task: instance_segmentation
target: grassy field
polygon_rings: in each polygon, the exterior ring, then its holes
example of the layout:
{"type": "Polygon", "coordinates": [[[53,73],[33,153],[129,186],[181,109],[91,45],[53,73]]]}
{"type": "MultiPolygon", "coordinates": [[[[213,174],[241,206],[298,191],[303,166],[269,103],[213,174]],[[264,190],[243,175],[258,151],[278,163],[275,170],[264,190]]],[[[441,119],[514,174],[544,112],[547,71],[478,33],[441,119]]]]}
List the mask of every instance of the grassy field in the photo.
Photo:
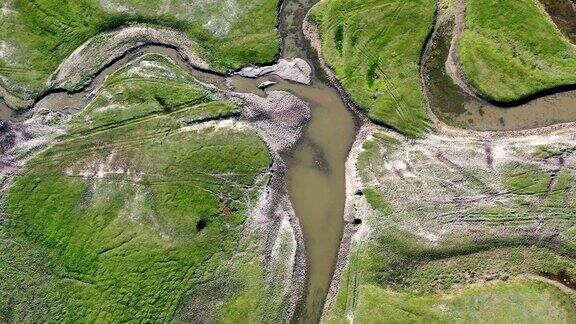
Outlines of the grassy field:
{"type": "Polygon", "coordinates": [[[234,69],[250,63],[262,63],[272,60],[280,47],[276,29],[278,0],[197,1],[193,2],[164,0],[160,1],[122,0],[88,0],[66,1],[44,0],[0,0],[1,13],[0,30],[0,75],[4,84],[23,94],[30,95],[44,88],[48,77],[68,55],[88,39],[98,34],[121,26],[140,23],[170,27],[184,32],[200,46],[196,49],[215,71],[223,71],[234,69]]]}
{"type": "Polygon", "coordinates": [[[473,139],[432,136],[422,140],[411,141],[389,132],[379,132],[367,140],[357,162],[358,172],[363,184],[362,193],[374,214],[364,213],[363,225],[370,229],[370,237],[353,241],[350,260],[329,318],[338,323],[351,316],[358,322],[370,322],[378,318],[392,323],[402,319],[418,322],[427,319],[437,322],[484,322],[492,315],[494,321],[504,323],[542,321],[552,323],[574,321],[576,314],[576,296],[565,294],[548,284],[532,282],[513,282],[514,278],[527,274],[554,278],[571,287],[576,286],[576,246],[574,227],[576,203],[573,199],[576,188],[572,148],[576,147],[576,138],[571,131],[544,137],[496,140],[488,144],[473,139]],[[496,283],[485,286],[477,284],[485,282],[496,283]],[[519,306],[533,304],[530,308],[519,306]]]}
{"type": "Polygon", "coordinates": [[[430,0],[405,1],[389,0],[351,1],[335,0],[323,0],[312,9],[312,18],[317,25],[322,43],[322,52],[327,63],[334,71],[338,79],[356,104],[367,111],[370,119],[391,126],[403,133],[412,136],[419,136],[431,128],[426,113],[420,80],[419,61],[426,37],[432,28],[435,8],[435,2],[430,0]]]}
{"type": "MultiPolygon", "coordinates": [[[[231,115],[238,108],[232,103],[216,101],[198,85],[190,82],[179,68],[160,56],[147,55],[111,76],[92,104],[71,122],[70,134],[29,161],[26,171],[17,176],[5,200],[6,217],[0,230],[0,318],[24,322],[164,322],[262,321],[276,322],[282,319],[287,300],[285,288],[266,284],[260,247],[262,238],[259,233],[244,226],[247,208],[256,199],[264,184],[271,157],[264,142],[250,129],[234,127],[195,126],[199,121],[231,115]]],[[[284,277],[271,277],[272,282],[285,282],[284,277]]]]}
{"type": "Polygon", "coordinates": [[[220,118],[239,113],[238,107],[228,102],[215,102],[207,89],[199,87],[188,73],[180,68],[175,66],[165,57],[155,54],[147,54],[147,55],[128,64],[106,79],[102,88],[92,102],[80,113],[73,118],[70,124],[70,131],[74,133],[80,133],[96,129],[101,129],[112,126],[116,126],[120,123],[137,120],[155,114],[166,112],[173,112],[184,124],[196,122],[202,120],[220,118]],[[190,106],[195,106],[194,110],[183,113],[176,112],[190,106]]]}
{"type": "Polygon", "coordinates": [[[487,98],[497,101],[508,102],[517,100],[545,89],[576,83],[576,47],[567,40],[536,0],[469,0],[465,20],[465,28],[460,41],[459,56],[463,71],[468,82],[487,98]]]}
{"type": "MultiPolygon", "coordinates": [[[[357,306],[353,312],[354,321],[360,323],[419,323],[423,322],[432,323],[551,323],[570,323],[576,320],[576,307],[573,300],[554,286],[534,281],[499,283],[453,291],[449,294],[432,293],[417,295],[396,292],[383,288],[379,285],[363,284],[358,287],[357,306]]],[[[325,320],[326,323],[346,323],[346,308],[341,308],[325,320]]],[[[344,306],[337,303],[336,307],[344,306]]]]}

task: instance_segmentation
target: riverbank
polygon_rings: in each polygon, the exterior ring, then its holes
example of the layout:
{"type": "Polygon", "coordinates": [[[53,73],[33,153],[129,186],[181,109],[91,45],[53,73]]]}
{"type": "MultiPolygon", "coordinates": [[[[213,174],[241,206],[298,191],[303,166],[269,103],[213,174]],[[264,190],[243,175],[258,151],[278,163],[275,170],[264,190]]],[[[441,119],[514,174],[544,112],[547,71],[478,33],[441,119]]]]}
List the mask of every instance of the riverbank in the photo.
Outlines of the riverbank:
{"type": "MultiPolygon", "coordinates": [[[[365,120],[353,146],[347,162],[347,203],[345,219],[349,223],[355,218],[362,219],[361,225],[347,224],[341,245],[337,265],[323,313],[323,319],[327,320],[327,315],[334,306],[337,294],[344,289],[349,289],[348,285],[355,285],[350,280],[351,276],[354,277],[349,271],[353,250],[352,245],[358,248],[365,243],[369,244],[374,231],[369,224],[375,216],[374,207],[370,205],[366,199],[364,190],[365,186],[360,180],[360,174],[367,171],[358,167],[358,157],[374,134],[383,132],[390,133],[387,129],[373,124],[365,120]],[[347,288],[342,288],[342,280],[346,280],[347,288]],[[347,275],[346,279],[342,278],[343,273],[347,275]]],[[[493,152],[492,142],[502,140],[520,140],[528,136],[532,139],[528,142],[545,142],[553,138],[552,134],[563,129],[574,130],[575,123],[571,122],[527,129],[503,131],[480,131],[458,128],[449,125],[438,119],[432,111],[423,67],[421,73],[422,84],[426,100],[426,105],[429,117],[433,122],[436,136],[445,137],[437,141],[444,141],[449,139],[457,141],[465,137],[470,137],[482,142],[488,143],[486,147],[487,152],[493,152]]],[[[321,54],[321,44],[315,26],[305,19],[303,30],[317,52],[321,54]]],[[[428,55],[431,50],[430,45],[436,37],[439,23],[436,23],[432,36],[426,46],[421,57],[422,67],[429,58],[428,55]]],[[[334,74],[320,57],[323,68],[331,81],[337,83],[334,74]]],[[[440,19],[446,19],[442,11],[439,15],[440,19]]],[[[489,160],[494,159],[489,156],[485,159],[489,160]]],[[[355,299],[354,295],[347,298],[355,299]]],[[[352,320],[349,316],[346,320],[352,320]]],[[[431,136],[427,135],[424,140],[431,136]]]]}
{"type": "MultiPolygon", "coordinates": [[[[182,61],[182,54],[176,46],[153,44],[143,44],[128,54],[120,54],[116,59],[109,62],[109,66],[101,70],[101,74],[90,78],[81,91],[70,94],[65,91],[48,93],[42,99],[38,100],[31,113],[41,107],[60,108],[63,101],[67,102],[64,114],[74,113],[82,110],[99,90],[105,79],[105,75],[119,68],[130,61],[143,55],[155,52],[166,55],[190,72],[205,86],[211,89],[213,93],[223,99],[230,99],[246,106],[243,117],[251,122],[270,146],[271,150],[276,152],[293,150],[293,144],[298,143],[299,134],[310,116],[304,109],[288,110],[277,104],[287,101],[292,102],[296,99],[292,95],[273,90],[284,88],[297,93],[304,90],[292,85],[280,83],[265,91],[257,90],[254,84],[267,80],[267,75],[279,75],[298,82],[309,83],[311,70],[303,60],[279,60],[277,64],[267,67],[250,67],[227,76],[191,67],[188,60],[182,61]],[[240,87],[241,91],[253,91],[259,95],[237,93],[233,89],[237,88],[237,75],[249,73],[252,77],[265,75],[258,80],[251,81],[240,87]],[[283,120],[284,124],[274,124],[271,119],[283,120]]],[[[295,264],[292,299],[294,306],[308,281],[304,280],[306,267],[302,236],[298,234],[297,223],[293,217],[290,220],[298,246],[295,264]]],[[[280,201],[280,208],[285,210],[284,215],[291,213],[287,205],[287,198],[283,197],[286,187],[285,183],[276,187],[275,192],[270,196],[272,201],[280,201]]],[[[334,104],[335,99],[328,88],[312,86],[312,91],[307,91],[306,98],[316,101],[318,97],[313,93],[320,90],[321,96],[330,102],[320,104],[334,104]]],[[[62,69],[74,73],[73,63],[79,60],[70,58],[62,65],[62,69]]],[[[275,233],[280,232],[279,228],[283,221],[275,220],[269,232],[273,238],[275,233]]],[[[285,166],[276,153],[274,170],[285,170],[285,166]]],[[[266,248],[269,252],[276,243],[271,237],[266,243],[266,248]]],[[[321,261],[331,268],[333,260],[321,261]]],[[[83,56],[89,56],[89,51],[83,50],[83,56]]],[[[290,309],[286,314],[293,314],[293,305],[290,309]]],[[[327,152],[329,157],[331,162],[333,152],[327,152]]],[[[278,172],[278,177],[283,177],[283,172],[278,172]]],[[[339,235],[336,239],[335,247],[339,241],[339,235]]],[[[344,161],[345,152],[340,160],[344,161]]],[[[348,147],[343,147],[344,153],[348,147]]],[[[318,300],[324,300],[322,295],[318,300]]],[[[298,108],[303,106],[297,103],[298,108]]]]}
{"type": "MultiPolygon", "coordinates": [[[[574,158],[570,152],[575,145],[576,128],[548,129],[511,137],[495,133],[491,138],[463,132],[436,133],[414,141],[377,126],[367,124],[361,129],[347,162],[352,191],[346,194],[355,218],[363,219],[351,241],[342,241],[342,254],[323,316],[326,323],[335,320],[368,320],[367,314],[379,311],[373,299],[367,300],[367,285],[388,288],[403,294],[414,291],[454,295],[453,289],[465,291],[471,285],[487,282],[505,282],[531,274],[541,281],[543,276],[554,278],[554,273],[566,271],[564,278],[574,278],[573,257],[574,243],[570,233],[571,216],[563,217],[564,213],[571,214],[571,207],[563,204],[574,183],[570,171],[574,158]],[[472,231],[475,242],[465,241],[472,231]],[[374,279],[383,277],[388,280],[383,284],[374,279]],[[422,253],[431,257],[418,258],[422,253]],[[519,195],[521,201],[512,203],[519,195]],[[519,254],[523,255],[520,260],[514,257],[519,254]],[[519,207],[516,203],[528,206],[519,207]]],[[[561,286],[563,292],[573,296],[570,279],[553,284],[561,286]]],[[[381,301],[383,307],[391,306],[381,301]]]]}
{"type": "MultiPolygon", "coordinates": [[[[307,105],[290,93],[279,91],[271,91],[263,98],[256,95],[245,94],[219,88],[220,84],[215,86],[209,86],[213,96],[238,102],[243,106],[242,118],[248,126],[256,130],[266,142],[273,155],[273,161],[270,171],[271,176],[267,188],[263,193],[255,210],[260,211],[255,213],[266,218],[248,222],[264,233],[265,239],[262,247],[267,264],[264,276],[270,284],[279,280],[273,276],[283,269],[290,273],[287,285],[282,288],[288,290],[290,297],[284,315],[286,322],[292,317],[296,306],[302,295],[305,275],[306,261],[301,231],[286,192],[285,175],[285,166],[279,153],[290,149],[301,136],[303,129],[310,117],[310,111],[307,105]],[[286,244],[293,244],[292,252],[287,255],[278,249],[286,244]],[[286,235],[293,238],[286,241],[282,238],[286,235]]],[[[3,177],[2,182],[7,188],[13,177],[23,170],[27,161],[40,151],[48,149],[64,135],[67,121],[74,111],[60,112],[50,112],[46,108],[34,107],[31,111],[33,117],[21,123],[9,123],[3,124],[7,132],[3,134],[3,165],[8,167],[2,169],[3,177]],[[35,127],[39,128],[46,122],[35,120],[36,116],[45,115],[58,117],[59,132],[43,129],[38,133],[52,140],[44,140],[31,136],[30,130],[35,127]],[[21,152],[23,147],[35,146],[23,155],[14,155],[21,152]],[[26,124],[31,124],[31,128],[18,132],[26,124]]],[[[107,76],[124,67],[130,60],[122,61],[127,55],[123,54],[106,70],[106,74],[93,77],[83,93],[74,93],[81,101],[75,111],[84,111],[84,107],[90,103],[101,90],[107,80],[107,76]]],[[[141,52],[130,59],[132,60],[153,54],[144,44],[139,48],[141,52]]],[[[214,128],[213,121],[208,121],[205,128],[203,124],[187,126],[191,130],[200,127],[208,129],[214,128]]],[[[234,128],[234,123],[219,123],[217,128],[234,128]]],[[[38,102],[51,102],[57,106],[59,100],[47,100],[48,95],[38,102]]],[[[291,72],[294,77],[309,78],[304,71],[300,77],[291,72]]],[[[54,123],[52,118],[45,123],[54,123]]],[[[274,73],[277,69],[273,69],[268,73],[274,73]]],[[[219,74],[214,76],[223,79],[219,74]]],[[[93,116],[88,119],[93,121],[93,116]]]]}

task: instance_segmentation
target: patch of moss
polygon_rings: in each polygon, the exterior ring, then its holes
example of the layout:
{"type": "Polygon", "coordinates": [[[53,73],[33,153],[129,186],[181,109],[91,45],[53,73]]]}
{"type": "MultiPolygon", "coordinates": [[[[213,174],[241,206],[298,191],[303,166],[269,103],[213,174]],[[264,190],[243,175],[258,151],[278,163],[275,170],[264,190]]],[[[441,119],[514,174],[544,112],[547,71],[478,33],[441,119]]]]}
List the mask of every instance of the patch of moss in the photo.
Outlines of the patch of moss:
{"type": "Polygon", "coordinates": [[[533,151],[532,156],[539,159],[547,159],[558,154],[557,150],[556,150],[552,147],[548,145],[539,145],[534,147],[533,151]]]}

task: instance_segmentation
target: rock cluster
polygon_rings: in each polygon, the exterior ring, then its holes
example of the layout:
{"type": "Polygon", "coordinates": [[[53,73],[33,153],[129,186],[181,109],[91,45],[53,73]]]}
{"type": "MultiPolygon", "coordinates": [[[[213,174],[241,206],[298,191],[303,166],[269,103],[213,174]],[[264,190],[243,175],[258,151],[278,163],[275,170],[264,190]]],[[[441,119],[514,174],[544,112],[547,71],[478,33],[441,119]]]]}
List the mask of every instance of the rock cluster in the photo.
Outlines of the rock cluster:
{"type": "Polygon", "coordinates": [[[245,68],[238,72],[239,75],[251,78],[256,78],[270,74],[274,74],[286,80],[304,84],[310,84],[312,74],[312,70],[309,64],[304,60],[300,58],[295,58],[291,60],[280,59],[277,64],[268,66],[258,67],[253,66],[245,68]]]}
{"type": "Polygon", "coordinates": [[[241,99],[244,103],[243,115],[254,127],[268,144],[270,148],[276,152],[279,152],[287,149],[296,143],[301,136],[304,127],[311,117],[310,109],[307,104],[293,94],[283,91],[270,91],[267,97],[261,97],[255,94],[249,93],[235,94],[235,96],[241,99]]]}

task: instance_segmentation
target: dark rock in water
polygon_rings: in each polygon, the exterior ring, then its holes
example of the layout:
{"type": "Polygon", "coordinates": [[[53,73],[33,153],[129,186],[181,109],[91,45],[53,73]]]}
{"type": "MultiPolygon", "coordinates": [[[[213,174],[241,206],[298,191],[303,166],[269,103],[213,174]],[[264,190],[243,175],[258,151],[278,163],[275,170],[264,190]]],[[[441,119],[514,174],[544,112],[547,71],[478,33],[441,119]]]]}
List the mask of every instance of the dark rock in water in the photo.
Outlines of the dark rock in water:
{"type": "Polygon", "coordinates": [[[10,122],[0,120],[0,153],[5,153],[15,145],[16,136],[10,126],[10,122]]]}
{"type": "Polygon", "coordinates": [[[351,222],[355,225],[360,225],[362,222],[362,220],[358,218],[353,218],[355,219],[351,222]]]}

